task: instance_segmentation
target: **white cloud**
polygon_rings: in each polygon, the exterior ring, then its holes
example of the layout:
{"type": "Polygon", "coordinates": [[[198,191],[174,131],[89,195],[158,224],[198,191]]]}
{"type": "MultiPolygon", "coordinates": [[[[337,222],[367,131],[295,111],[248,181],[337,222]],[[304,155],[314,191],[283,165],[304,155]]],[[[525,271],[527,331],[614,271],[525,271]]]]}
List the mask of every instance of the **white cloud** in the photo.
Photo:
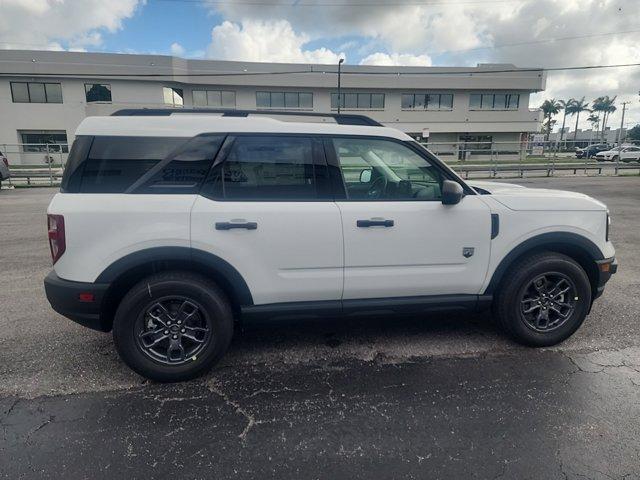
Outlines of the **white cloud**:
{"type": "MultiPolygon", "coordinates": [[[[304,5],[267,5],[259,6],[228,2],[212,4],[212,8],[232,22],[274,22],[285,17],[297,34],[313,40],[320,45],[322,40],[348,38],[344,48],[363,56],[362,63],[392,64],[413,62],[415,58],[430,57],[435,64],[461,66],[479,63],[512,63],[518,66],[549,67],[637,62],[640,57],[640,11],[637,0],[525,0],[514,2],[464,3],[417,5],[401,0],[389,0],[379,5],[328,5],[322,0],[305,0],[304,5]],[[586,36],[593,36],[570,40],[548,41],[555,38],[586,36]],[[360,48],[350,45],[354,36],[359,36],[360,48]],[[594,34],[626,31],[634,32],[600,36],[594,34]]],[[[635,98],[628,119],[640,121],[637,93],[640,82],[640,68],[629,68],[548,73],[547,92],[534,96],[530,107],[537,106],[544,99],[552,96],[565,99],[585,96],[589,101],[601,95],[618,95],[622,98],[635,98]]],[[[619,113],[611,115],[611,123],[619,121],[619,113]]]]}
{"type": "Polygon", "coordinates": [[[390,54],[379,52],[371,54],[361,60],[360,64],[365,65],[397,66],[430,66],[432,62],[431,58],[427,55],[397,54],[399,53],[390,54]]]}
{"type": "Polygon", "coordinates": [[[312,50],[303,48],[309,40],[308,35],[296,33],[289,22],[285,20],[265,21],[248,20],[239,24],[226,21],[212,29],[212,39],[207,52],[208,57],[217,59],[270,62],[328,63],[332,64],[337,62],[341,55],[326,48],[321,48],[312,50]]]}
{"type": "Polygon", "coordinates": [[[184,47],[180,44],[176,42],[175,42],[171,44],[170,49],[171,54],[175,56],[183,56],[185,55],[185,51],[184,47]]]}
{"type": "Polygon", "coordinates": [[[67,48],[75,50],[98,46],[102,43],[101,30],[113,32],[121,29],[123,20],[132,16],[138,6],[143,4],[144,0],[79,0],[0,0],[0,48],[11,49],[49,49],[54,50],[67,48]]]}

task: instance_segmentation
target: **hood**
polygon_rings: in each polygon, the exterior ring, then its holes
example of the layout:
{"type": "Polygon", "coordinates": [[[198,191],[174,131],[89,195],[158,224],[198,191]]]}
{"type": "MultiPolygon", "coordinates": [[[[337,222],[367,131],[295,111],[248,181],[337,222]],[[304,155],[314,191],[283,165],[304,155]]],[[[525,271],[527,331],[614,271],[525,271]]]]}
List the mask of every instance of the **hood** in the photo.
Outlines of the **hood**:
{"type": "Polygon", "coordinates": [[[472,181],[468,183],[481,194],[488,195],[511,210],[530,211],[605,211],[607,207],[601,202],[587,195],[581,193],[559,190],[536,188],[530,188],[515,184],[481,181],[472,181]]]}

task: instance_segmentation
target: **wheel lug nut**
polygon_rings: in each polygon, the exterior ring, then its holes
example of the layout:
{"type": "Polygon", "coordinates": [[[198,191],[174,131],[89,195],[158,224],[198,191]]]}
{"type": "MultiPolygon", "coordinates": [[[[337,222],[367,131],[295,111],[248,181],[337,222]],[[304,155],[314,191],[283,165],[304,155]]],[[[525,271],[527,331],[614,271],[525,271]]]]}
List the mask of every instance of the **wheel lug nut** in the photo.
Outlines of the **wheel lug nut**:
{"type": "Polygon", "coordinates": [[[168,329],[167,331],[166,329],[164,332],[165,335],[168,335],[169,333],[168,329]]]}
{"type": "Polygon", "coordinates": [[[179,337],[177,335],[172,335],[174,336],[171,338],[176,339],[179,337]]]}
{"type": "Polygon", "coordinates": [[[181,333],[185,333],[187,331],[184,329],[185,328],[181,329],[181,333]]]}

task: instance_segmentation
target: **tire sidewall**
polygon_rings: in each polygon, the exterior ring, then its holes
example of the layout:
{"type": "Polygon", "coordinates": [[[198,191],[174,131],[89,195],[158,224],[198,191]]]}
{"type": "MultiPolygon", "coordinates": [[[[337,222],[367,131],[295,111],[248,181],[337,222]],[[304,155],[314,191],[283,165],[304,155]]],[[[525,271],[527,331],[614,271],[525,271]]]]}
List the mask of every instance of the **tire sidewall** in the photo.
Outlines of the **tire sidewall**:
{"type": "Polygon", "coordinates": [[[557,344],[570,336],[580,327],[587,315],[591,304],[591,289],[587,275],[581,267],[573,262],[561,257],[545,259],[530,268],[517,272],[507,292],[507,313],[509,320],[509,330],[521,342],[531,346],[549,346],[557,344]],[[528,284],[539,275],[557,272],[565,275],[571,279],[575,285],[578,298],[574,311],[569,319],[555,330],[548,332],[538,332],[526,325],[520,310],[520,304],[521,296],[528,284]]]}
{"type": "Polygon", "coordinates": [[[136,372],[150,379],[163,382],[187,380],[203,373],[222,357],[230,343],[233,327],[233,322],[230,309],[223,296],[212,290],[205,284],[189,279],[175,279],[167,278],[142,282],[133,288],[125,297],[118,308],[114,319],[113,334],[116,347],[123,361],[136,372]],[[181,365],[172,366],[155,361],[142,351],[135,338],[135,326],[138,318],[151,301],[172,295],[179,295],[192,299],[205,309],[211,320],[211,338],[208,345],[198,354],[195,360],[181,365]]]}

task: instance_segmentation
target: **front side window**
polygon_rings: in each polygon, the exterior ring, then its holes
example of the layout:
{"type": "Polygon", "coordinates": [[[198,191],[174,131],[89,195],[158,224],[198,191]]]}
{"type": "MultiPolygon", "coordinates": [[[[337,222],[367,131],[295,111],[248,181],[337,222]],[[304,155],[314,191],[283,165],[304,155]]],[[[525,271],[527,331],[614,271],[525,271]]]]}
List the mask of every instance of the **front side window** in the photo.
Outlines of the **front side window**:
{"type": "Polygon", "coordinates": [[[256,93],[256,104],[257,108],[290,109],[305,109],[309,110],[313,108],[313,94],[310,92],[280,92],[258,91],[256,93]]]}
{"type": "Polygon", "coordinates": [[[208,106],[211,107],[234,108],[236,107],[236,95],[235,91],[207,90],[193,90],[192,94],[193,96],[193,105],[199,107],[204,107],[208,106]]]}
{"type": "Polygon", "coordinates": [[[111,89],[111,84],[85,84],[85,91],[86,99],[87,103],[100,102],[112,102],[111,89]]]}
{"type": "Polygon", "coordinates": [[[62,91],[60,83],[26,82],[11,82],[12,100],[15,103],[62,103],[62,91]]]}
{"type": "Polygon", "coordinates": [[[407,146],[391,140],[363,138],[334,138],[333,143],[343,177],[348,199],[360,201],[441,200],[442,174],[428,160],[407,146]]]}
{"type": "Polygon", "coordinates": [[[234,142],[227,157],[216,173],[217,177],[214,181],[219,183],[218,194],[228,200],[301,201],[317,199],[316,167],[313,160],[315,153],[321,146],[320,142],[307,137],[269,136],[239,136],[234,142]]]}
{"type": "Polygon", "coordinates": [[[168,105],[176,107],[182,107],[184,104],[184,100],[183,89],[171,87],[163,87],[163,97],[165,105],[168,105]]]}

